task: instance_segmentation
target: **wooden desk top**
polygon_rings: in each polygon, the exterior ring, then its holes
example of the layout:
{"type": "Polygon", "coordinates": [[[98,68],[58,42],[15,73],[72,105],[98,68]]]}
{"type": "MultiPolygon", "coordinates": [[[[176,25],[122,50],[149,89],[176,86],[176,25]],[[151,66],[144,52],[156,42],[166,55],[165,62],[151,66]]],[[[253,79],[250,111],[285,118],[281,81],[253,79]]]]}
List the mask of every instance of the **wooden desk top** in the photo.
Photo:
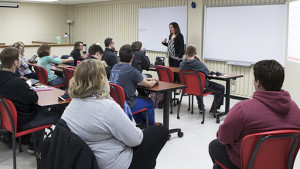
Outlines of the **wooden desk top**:
{"type": "MultiPolygon", "coordinates": [[[[231,79],[235,79],[241,77],[243,77],[243,75],[239,75],[231,74],[224,73],[225,76],[218,76],[212,75],[208,75],[207,78],[211,79],[222,80],[231,79]]],[[[179,73],[179,68],[177,67],[168,67],[175,73],[179,73]]],[[[150,71],[156,71],[155,67],[151,67],[153,68],[149,68],[150,71]]]]}
{"type": "Polygon", "coordinates": [[[138,88],[143,89],[148,91],[157,92],[164,92],[170,90],[182,89],[187,87],[188,86],[174,83],[170,83],[166,82],[158,81],[158,84],[151,88],[141,87],[143,86],[138,86],[138,88]]]}
{"type": "MultiPolygon", "coordinates": [[[[53,65],[51,66],[51,70],[56,71],[58,71],[63,72],[63,68],[60,68],[60,66],[66,66],[70,68],[75,69],[76,67],[77,66],[73,66],[65,64],[60,64],[58,65],[53,65]]],[[[33,66],[38,64],[36,63],[31,63],[26,60],[25,62],[29,65],[33,66]]]]}
{"type": "Polygon", "coordinates": [[[64,94],[66,92],[63,90],[59,89],[52,87],[51,86],[52,90],[46,91],[37,91],[38,99],[38,105],[43,107],[44,106],[51,106],[56,105],[69,103],[71,101],[60,101],[58,98],[58,96],[60,96],[64,94]]]}

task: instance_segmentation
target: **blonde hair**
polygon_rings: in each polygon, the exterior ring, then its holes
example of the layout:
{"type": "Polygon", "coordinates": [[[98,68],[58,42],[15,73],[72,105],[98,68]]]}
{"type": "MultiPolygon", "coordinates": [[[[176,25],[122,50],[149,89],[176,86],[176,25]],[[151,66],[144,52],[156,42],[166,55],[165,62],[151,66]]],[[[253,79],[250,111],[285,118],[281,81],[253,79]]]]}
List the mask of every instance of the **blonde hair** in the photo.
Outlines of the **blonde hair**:
{"type": "Polygon", "coordinates": [[[101,62],[101,61],[94,59],[88,59],[90,60],[85,60],[78,65],[75,71],[74,75],[70,81],[69,90],[68,94],[72,98],[85,98],[91,96],[95,96],[99,99],[102,99],[110,97],[109,96],[110,89],[106,75],[106,72],[104,66],[101,62]]]}

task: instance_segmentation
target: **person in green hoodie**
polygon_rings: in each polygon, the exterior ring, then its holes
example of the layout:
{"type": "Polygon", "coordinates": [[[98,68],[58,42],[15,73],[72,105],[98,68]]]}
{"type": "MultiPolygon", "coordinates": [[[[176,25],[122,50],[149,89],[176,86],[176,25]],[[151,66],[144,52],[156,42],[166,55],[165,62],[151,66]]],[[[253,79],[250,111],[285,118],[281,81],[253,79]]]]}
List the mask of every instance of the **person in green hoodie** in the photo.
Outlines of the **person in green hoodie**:
{"type": "MultiPolygon", "coordinates": [[[[180,71],[185,70],[190,70],[203,73],[207,77],[208,73],[209,75],[209,71],[208,69],[204,63],[200,61],[199,57],[197,55],[197,50],[195,46],[193,45],[188,45],[185,52],[186,58],[180,64],[180,71]]],[[[220,109],[221,105],[223,105],[224,101],[224,93],[225,89],[223,85],[213,82],[207,79],[206,78],[205,89],[204,93],[205,92],[215,91],[216,98],[214,100],[211,107],[210,112],[213,112],[215,104],[217,109],[220,109]]],[[[201,98],[199,97],[197,97],[198,103],[198,108],[201,113],[203,113],[202,110],[201,98]]]]}

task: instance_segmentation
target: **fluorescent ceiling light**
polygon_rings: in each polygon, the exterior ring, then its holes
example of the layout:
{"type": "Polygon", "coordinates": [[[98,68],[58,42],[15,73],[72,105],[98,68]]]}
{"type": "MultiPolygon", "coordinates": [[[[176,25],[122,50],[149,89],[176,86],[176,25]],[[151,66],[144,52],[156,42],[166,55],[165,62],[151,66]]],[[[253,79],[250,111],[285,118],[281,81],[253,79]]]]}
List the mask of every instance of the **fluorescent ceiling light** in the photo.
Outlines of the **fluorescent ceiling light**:
{"type": "Polygon", "coordinates": [[[29,1],[34,2],[32,1],[37,2],[54,2],[59,0],[20,0],[23,1],[29,1]]]}
{"type": "Polygon", "coordinates": [[[5,2],[0,2],[0,7],[5,7],[14,8],[18,8],[19,7],[19,3],[15,3],[5,2]]]}

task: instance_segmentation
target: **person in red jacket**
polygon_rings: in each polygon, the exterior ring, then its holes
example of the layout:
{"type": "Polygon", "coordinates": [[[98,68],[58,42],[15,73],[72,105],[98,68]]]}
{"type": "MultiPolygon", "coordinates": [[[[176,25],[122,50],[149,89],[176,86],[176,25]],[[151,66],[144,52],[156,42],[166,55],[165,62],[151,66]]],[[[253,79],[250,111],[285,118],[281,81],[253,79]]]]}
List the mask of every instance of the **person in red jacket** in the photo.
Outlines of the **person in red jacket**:
{"type": "Polygon", "coordinates": [[[243,137],[250,134],[274,130],[287,129],[300,129],[300,111],[295,102],[291,99],[290,94],[286,91],[281,89],[284,79],[284,69],[276,60],[263,60],[258,62],[254,66],[254,83],[255,91],[251,99],[244,100],[236,104],[229,112],[222,125],[220,125],[217,135],[217,139],[212,141],[209,146],[209,152],[214,164],[214,169],[222,168],[214,162],[217,160],[226,167],[232,169],[236,169],[241,167],[240,160],[240,150],[243,137]]]}

